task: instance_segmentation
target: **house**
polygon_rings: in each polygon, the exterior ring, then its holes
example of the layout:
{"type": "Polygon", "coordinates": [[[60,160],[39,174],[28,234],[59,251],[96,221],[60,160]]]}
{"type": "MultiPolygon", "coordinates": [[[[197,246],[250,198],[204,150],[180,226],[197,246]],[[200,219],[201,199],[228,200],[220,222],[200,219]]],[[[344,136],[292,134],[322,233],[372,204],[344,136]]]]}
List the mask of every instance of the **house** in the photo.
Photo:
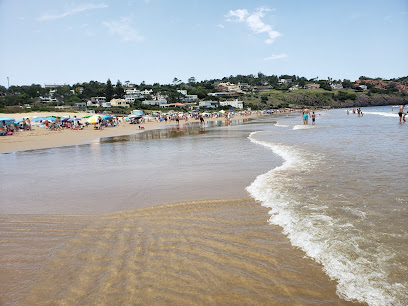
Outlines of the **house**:
{"type": "Polygon", "coordinates": [[[220,106],[229,106],[240,109],[243,109],[243,101],[238,101],[240,100],[236,99],[232,101],[230,101],[220,102],[220,106]]]}
{"type": "Polygon", "coordinates": [[[177,90],[177,92],[183,94],[185,97],[187,94],[187,90],[177,90]]]}
{"type": "Polygon", "coordinates": [[[110,102],[111,106],[114,107],[122,107],[129,108],[129,104],[127,103],[126,103],[125,99],[112,99],[110,102]]]}
{"type": "Polygon", "coordinates": [[[232,92],[216,92],[214,93],[209,93],[206,95],[211,96],[218,97],[227,96],[231,96],[236,94],[232,92]]]}
{"type": "Polygon", "coordinates": [[[299,89],[299,85],[294,85],[288,89],[291,91],[294,91],[299,89]]]}
{"type": "Polygon", "coordinates": [[[259,86],[253,86],[252,89],[254,92],[259,92],[271,90],[274,88],[270,85],[261,85],[259,86]]]}
{"type": "Polygon", "coordinates": [[[169,105],[169,107],[185,107],[186,105],[182,103],[172,103],[167,105],[169,105]]]}
{"type": "Polygon", "coordinates": [[[106,97],[91,97],[91,102],[101,105],[106,102],[106,97]]]}
{"type": "Polygon", "coordinates": [[[226,92],[230,92],[243,93],[241,89],[238,85],[228,82],[221,82],[216,86],[217,90],[226,92]]]}
{"type": "Polygon", "coordinates": [[[81,109],[85,109],[87,105],[87,103],[83,102],[78,102],[74,104],[75,107],[81,109]]]}
{"type": "Polygon", "coordinates": [[[359,87],[364,91],[365,91],[369,88],[365,85],[361,85],[357,86],[359,87]]]}
{"type": "Polygon", "coordinates": [[[182,102],[190,102],[198,100],[198,96],[196,95],[186,95],[183,99],[182,97],[182,102]]]}
{"type": "Polygon", "coordinates": [[[142,101],[142,104],[147,105],[158,106],[163,108],[168,107],[169,107],[169,104],[167,104],[167,100],[162,99],[160,100],[148,100],[142,101]]]}
{"type": "Polygon", "coordinates": [[[341,83],[334,83],[330,85],[332,89],[343,89],[343,87],[341,83]]]}
{"type": "Polygon", "coordinates": [[[109,102],[104,102],[103,104],[102,102],[102,107],[108,108],[111,107],[111,103],[109,102]]]}
{"type": "Polygon", "coordinates": [[[199,107],[208,108],[214,108],[218,107],[219,103],[216,101],[200,101],[199,103],[199,107]]]}
{"type": "Polygon", "coordinates": [[[238,83],[237,87],[238,86],[241,90],[245,90],[243,89],[247,90],[251,88],[251,86],[249,84],[245,83],[238,83]]]}
{"type": "Polygon", "coordinates": [[[125,92],[125,101],[128,103],[132,103],[137,99],[143,99],[144,97],[144,96],[140,90],[134,89],[127,89],[125,92]]]}
{"type": "Polygon", "coordinates": [[[320,84],[313,83],[311,84],[307,84],[303,87],[306,89],[315,89],[320,88],[320,84]]]}
{"type": "Polygon", "coordinates": [[[280,84],[288,84],[292,83],[292,79],[281,79],[277,82],[280,84]]]}

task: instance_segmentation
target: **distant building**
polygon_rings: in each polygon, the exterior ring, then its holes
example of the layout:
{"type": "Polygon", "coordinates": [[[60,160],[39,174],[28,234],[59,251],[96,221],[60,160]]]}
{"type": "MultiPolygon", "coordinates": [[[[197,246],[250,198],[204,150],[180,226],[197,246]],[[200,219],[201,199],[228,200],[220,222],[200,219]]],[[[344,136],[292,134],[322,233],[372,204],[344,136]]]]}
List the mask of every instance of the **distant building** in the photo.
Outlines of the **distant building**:
{"type": "Polygon", "coordinates": [[[241,89],[238,85],[228,82],[224,82],[226,83],[219,83],[216,87],[218,91],[225,92],[230,92],[243,93],[241,89]]]}
{"type": "Polygon", "coordinates": [[[357,86],[359,87],[364,91],[365,91],[369,88],[365,85],[361,85],[357,86]]]}
{"type": "Polygon", "coordinates": [[[238,101],[240,100],[236,99],[232,101],[228,101],[220,102],[220,106],[229,106],[240,109],[243,109],[243,101],[238,101]]]}
{"type": "Polygon", "coordinates": [[[199,107],[206,108],[214,108],[218,107],[219,103],[220,102],[214,101],[200,101],[199,103],[199,107]]]}
{"type": "Polygon", "coordinates": [[[106,97],[91,97],[91,102],[96,103],[100,105],[101,105],[106,102],[106,97]]]}
{"type": "Polygon", "coordinates": [[[187,90],[177,90],[177,92],[182,94],[186,96],[187,94],[187,90]]]}
{"type": "Polygon", "coordinates": [[[147,105],[158,106],[163,108],[168,107],[169,107],[169,104],[167,104],[167,100],[161,99],[163,100],[148,100],[142,101],[142,104],[147,105]]]}
{"type": "Polygon", "coordinates": [[[334,83],[336,84],[332,84],[330,85],[332,89],[343,89],[343,87],[341,83],[334,83]]]}
{"type": "Polygon", "coordinates": [[[251,86],[249,84],[245,83],[238,83],[238,87],[242,90],[246,89],[247,90],[251,88],[251,86]]]}
{"type": "Polygon", "coordinates": [[[277,82],[280,84],[289,84],[293,82],[292,79],[281,79],[277,82]]]}
{"type": "Polygon", "coordinates": [[[320,84],[312,83],[314,84],[307,84],[303,87],[306,89],[315,89],[320,88],[320,84]]]}
{"type": "Polygon", "coordinates": [[[103,104],[102,102],[102,107],[108,108],[111,107],[111,103],[109,102],[104,102],[103,104]]]}
{"type": "Polygon", "coordinates": [[[127,104],[125,99],[112,99],[110,102],[112,107],[122,107],[129,108],[129,104],[128,103],[127,104]]]}
{"type": "Polygon", "coordinates": [[[219,97],[228,96],[232,96],[236,94],[233,92],[215,92],[213,93],[209,93],[206,95],[211,96],[219,97]]]}
{"type": "Polygon", "coordinates": [[[288,89],[291,91],[294,91],[299,89],[299,86],[298,85],[294,85],[288,89]]]}
{"type": "Polygon", "coordinates": [[[49,88],[49,89],[61,87],[65,86],[62,84],[44,84],[44,88],[49,88]]]}
{"type": "Polygon", "coordinates": [[[274,88],[270,85],[261,85],[259,86],[253,86],[252,89],[254,92],[259,92],[271,90],[274,88]]]}

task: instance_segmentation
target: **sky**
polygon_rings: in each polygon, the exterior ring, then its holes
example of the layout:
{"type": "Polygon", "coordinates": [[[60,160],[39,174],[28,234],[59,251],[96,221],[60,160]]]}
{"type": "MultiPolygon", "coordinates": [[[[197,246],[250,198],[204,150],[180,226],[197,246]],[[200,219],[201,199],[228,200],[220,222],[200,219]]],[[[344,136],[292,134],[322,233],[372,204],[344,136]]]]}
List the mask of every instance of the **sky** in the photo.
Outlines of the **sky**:
{"type": "Polygon", "coordinates": [[[186,83],[191,76],[200,81],[241,74],[292,75],[323,79],[331,78],[355,80],[362,76],[390,79],[408,75],[408,0],[363,0],[321,1],[219,0],[49,0],[0,0],[0,85],[71,84],[93,81],[106,82],[109,78],[113,83],[120,82],[172,84],[174,77],[186,83]]]}

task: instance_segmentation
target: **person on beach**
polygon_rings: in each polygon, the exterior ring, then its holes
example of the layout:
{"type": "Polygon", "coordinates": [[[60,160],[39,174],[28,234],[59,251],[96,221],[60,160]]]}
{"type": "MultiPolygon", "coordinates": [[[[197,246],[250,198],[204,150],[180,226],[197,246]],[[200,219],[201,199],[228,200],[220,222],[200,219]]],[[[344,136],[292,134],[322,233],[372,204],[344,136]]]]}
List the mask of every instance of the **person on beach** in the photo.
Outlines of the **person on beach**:
{"type": "MultiPolygon", "coordinates": [[[[401,124],[402,120],[402,119],[406,119],[404,118],[403,117],[404,113],[405,115],[404,110],[405,105],[401,105],[401,106],[398,113],[399,117],[399,121],[401,124]]],[[[405,120],[404,121],[405,123],[405,120]]]]}
{"type": "Polygon", "coordinates": [[[312,125],[315,125],[315,121],[316,117],[315,112],[313,111],[311,116],[312,118],[312,125]]]}
{"type": "Polygon", "coordinates": [[[199,117],[201,125],[202,124],[205,122],[203,117],[201,113],[198,117],[199,117]]]}
{"type": "Polygon", "coordinates": [[[31,122],[29,118],[26,120],[26,129],[30,131],[31,131],[31,122]]]}
{"type": "Polygon", "coordinates": [[[302,112],[303,116],[303,124],[306,125],[308,124],[308,119],[310,111],[309,109],[305,108],[305,110],[304,108],[302,112]]]}

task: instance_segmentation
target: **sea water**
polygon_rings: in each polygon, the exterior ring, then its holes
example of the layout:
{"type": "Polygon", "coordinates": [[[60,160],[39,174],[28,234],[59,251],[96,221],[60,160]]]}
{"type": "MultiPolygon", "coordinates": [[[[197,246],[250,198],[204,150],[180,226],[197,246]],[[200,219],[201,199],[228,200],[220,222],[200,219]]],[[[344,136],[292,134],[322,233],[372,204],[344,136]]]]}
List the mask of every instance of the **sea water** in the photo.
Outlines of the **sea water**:
{"type": "Polygon", "coordinates": [[[324,271],[333,279],[338,280],[337,293],[345,299],[365,302],[371,305],[406,305],[408,301],[408,256],[406,251],[408,244],[408,164],[407,160],[408,138],[408,124],[399,124],[398,114],[390,107],[363,108],[363,117],[343,109],[316,112],[316,124],[303,125],[299,115],[279,118],[277,124],[263,128],[250,134],[248,138],[255,145],[263,146],[284,159],[282,164],[257,177],[247,189],[253,197],[270,209],[270,223],[280,225],[292,244],[300,248],[310,257],[322,264],[324,271]]]}
{"type": "MultiPolygon", "coordinates": [[[[407,305],[407,190],[408,182],[406,157],[408,134],[408,125],[398,123],[398,115],[389,107],[363,108],[363,117],[342,110],[316,111],[316,125],[303,125],[300,114],[267,116],[251,121],[236,121],[231,125],[226,125],[221,121],[201,126],[195,123],[140,133],[135,135],[102,139],[85,145],[13,153],[0,155],[2,174],[0,181],[2,201],[0,211],[5,217],[9,214],[33,214],[42,221],[37,224],[54,224],[42,215],[60,214],[103,214],[162,204],[189,201],[241,198],[250,195],[269,210],[271,229],[279,228],[289,239],[293,246],[318,263],[327,275],[336,282],[338,296],[348,301],[365,302],[372,305],[407,305]]],[[[59,245],[83,245],[79,253],[90,253],[90,239],[99,246],[112,244],[111,240],[103,242],[103,236],[94,237],[97,225],[91,225],[88,232],[59,245]]],[[[291,256],[291,251],[269,255],[280,259],[281,264],[307,277],[313,269],[304,269],[308,261],[291,256]]],[[[265,238],[238,244],[246,248],[229,255],[249,262],[251,258],[241,257],[248,252],[263,254],[265,238]]],[[[104,232],[132,233],[136,235],[144,229],[139,225],[147,221],[141,219],[131,230],[132,222],[122,229],[116,228],[124,222],[105,216],[115,224],[115,230],[109,227],[104,232]]],[[[283,283],[294,284],[300,288],[312,283],[319,283],[318,277],[300,281],[298,277],[292,279],[283,267],[277,267],[273,269],[290,277],[283,283]]],[[[70,260],[62,263],[55,256],[56,266],[79,267],[83,259],[71,263],[74,246],[62,252],[70,260]]],[[[16,222],[5,228],[4,238],[16,231],[29,236],[30,220],[23,228],[11,229],[22,222],[16,222]]],[[[247,212],[235,215],[229,211],[228,216],[240,224],[251,215],[247,212]]],[[[66,231],[74,225],[64,219],[55,223],[64,225],[64,230],[55,230],[62,236],[69,236],[66,231]]],[[[197,220],[208,207],[193,214],[186,208],[185,219],[197,220]]],[[[249,269],[242,272],[245,276],[259,276],[259,271],[249,269]]],[[[6,268],[23,264],[16,259],[11,259],[6,268]]],[[[260,291],[251,291],[253,297],[265,296],[260,291]]],[[[208,229],[207,223],[217,215],[199,224],[208,229]]],[[[223,232],[215,226],[213,235],[219,235],[223,232]]],[[[157,241],[163,241],[163,234],[158,232],[157,241]]],[[[119,258],[113,254],[111,260],[120,263],[119,258]]],[[[9,259],[11,255],[8,248],[3,250],[9,259]]],[[[278,290],[270,292],[271,296],[279,296],[278,290]]],[[[23,253],[21,247],[15,246],[19,255],[23,253]]],[[[313,301],[299,295],[301,301],[313,301]]],[[[222,238],[226,244],[231,234],[222,238]]],[[[139,282],[149,282],[140,275],[139,282]]],[[[151,212],[160,216],[161,209],[151,212]]],[[[46,289],[56,284],[46,283],[46,289]]],[[[227,224],[236,226],[232,219],[227,224]]],[[[331,300],[320,300],[326,304],[331,300]]],[[[97,253],[91,259],[99,258],[97,253]]],[[[270,264],[263,264],[266,270],[270,264]]],[[[22,261],[29,262],[25,256],[22,261]]]]}

